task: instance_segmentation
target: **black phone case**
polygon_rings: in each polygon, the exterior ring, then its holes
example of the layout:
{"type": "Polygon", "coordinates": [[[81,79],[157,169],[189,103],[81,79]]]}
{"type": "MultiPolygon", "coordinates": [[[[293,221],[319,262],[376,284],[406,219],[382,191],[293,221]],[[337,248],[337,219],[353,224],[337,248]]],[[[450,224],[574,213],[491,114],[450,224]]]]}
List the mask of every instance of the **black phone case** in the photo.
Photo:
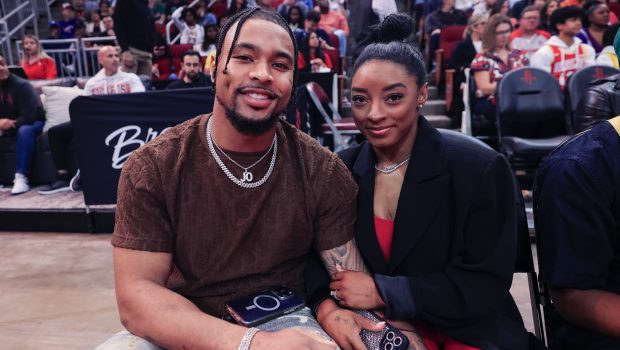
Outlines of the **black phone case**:
{"type": "MultiPolygon", "coordinates": [[[[406,350],[409,346],[409,340],[402,332],[386,322],[386,326],[382,331],[376,332],[372,332],[367,330],[363,330],[360,332],[360,336],[363,342],[366,346],[368,350],[406,350]]],[[[365,310],[355,310],[355,312],[376,323],[385,321],[372,312],[365,310]]]]}
{"type": "Polygon", "coordinates": [[[249,296],[231,301],[226,304],[228,312],[239,324],[249,327],[251,327],[286,314],[293,312],[300,309],[305,306],[304,301],[292,291],[285,287],[276,287],[271,289],[262,291],[249,296]]]}

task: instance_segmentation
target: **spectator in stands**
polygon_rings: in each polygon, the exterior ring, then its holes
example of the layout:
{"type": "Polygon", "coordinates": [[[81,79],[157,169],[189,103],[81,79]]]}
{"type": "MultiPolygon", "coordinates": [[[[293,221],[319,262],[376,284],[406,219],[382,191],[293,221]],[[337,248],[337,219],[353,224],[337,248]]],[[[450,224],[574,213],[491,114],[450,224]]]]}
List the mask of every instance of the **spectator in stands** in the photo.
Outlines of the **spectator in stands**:
{"type": "Polygon", "coordinates": [[[304,24],[304,30],[295,30],[294,32],[298,45],[301,45],[307,35],[314,31],[321,40],[321,46],[324,50],[328,48],[333,49],[332,44],[326,31],[322,29],[318,26],[321,16],[320,12],[311,10],[305,19],[304,24]]]}
{"type": "Polygon", "coordinates": [[[540,29],[545,31],[551,34],[556,34],[557,32],[555,28],[551,24],[551,15],[559,8],[559,4],[557,0],[547,0],[543,6],[540,11],[541,16],[541,20],[540,29]]]}
{"type": "MultiPolygon", "coordinates": [[[[107,17],[103,17],[102,22],[104,26],[104,31],[98,36],[103,37],[114,37],[116,36],[114,30],[114,21],[112,16],[105,16],[107,17]]],[[[116,46],[116,41],[111,41],[109,42],[105,41],[107,42],[102,42],[99,44],[104,45],[116,46]]]]}
{"type": "Polygon", "coordinates": [[[303,27],[303,19],[309,10],[309,9],[304,0],[284,0],[277,8],[277,12],[284,18],[286,18],[290,26],[291,22],[290,17],[290,12],[292,8],[297,7],[297,11],[299,11],[299,15],[295,14],[295,18],[299,18],[293,21],[296,25],[293,29],[299,28],[303,27]]]}
{"type": "Polygon", "coordinates": [[[246,0],[233,0],[231,4],[229,5],[227,13],[227,16],[231,16],[247,8],[248,8],[248,1],[246,0]]]}
{"type": "Polygon", "coordinates": [[[613,46],[614,38],[616,34],[620,28],[620,23],[616,23],[616,24],[609,26],[606,30],[603,36],[603,43],[604,47],[597,57],[595,63],[599,65],[609,66],[618,69],[619,67],[619,61],[613,46]]]}
{"type": "Polygon", "coordinates": [[[121,72],[130,73],[134,71],[135,71],[135,62],[132,55],[127,51],[120,54],[120,62],[119,69],[121,72]]]}
{"type": "Polygon", "coordinates": [[[197,15],[194,8],[186,7],[181,6],[171,15],[173,20],[180,33],[180,44],[185,44],[200,45],[204,39],[204,28],[196,23],[197,15]],[[183,21],[179,20],[183,17],[183,21]]]}
{"type": "MultiPolygon", "coordinates": [[[[119,94],[141,92],[146,91],[139,78],[134,73],[126,73],[119,70],[120,62],[117,48],[110,46],[104,46],[98,50],[98,59],[100,64],[103,68],[93,77],[87,81],[84,90],[84,95],[88,96],[93,95],[98,95],[119,94]]],[[[73,177],[69,172],[69,161],[66,156],[73,148],[73,132],[70,121],[51,127],[48,131],[48,139],[50,148],[57,172],[57,178],[50,184],[45,186],[38,191],[39,194],[46,195],[70,190],[77,191],[81,189],[79,169],[73,177]]]]}
{"type": "Polygon", "coordinates": [[[73,7],[75,12],[76,18],[80,20],[84,20],[86,12],[85,4],[84,0],[72,0],[71,3],[73,7]]]}
{"type": "MultiPolygon", "coordinates": [[[[99,12],[102,18],[106,16],[113,16],[114,14],[114,8],[109,4],[111,3],[107,0],[100,0],[99,7],[99,12]]],[[[118,3],[119,0],[117,0],[118,3]]]]}
{"type": "Polygon", "coordinates": [[[589,45],[582,44],[581,40],[575,36],[582,30],[581,18],[583,13],[581,9],[573,6],[568,7],[563,7],[553,12],[551,19],[551,25],[557,30],[558,34],[551,37],[544,46],[532,55],[531,62],[531,66],[537,68],[550,72],[559,82],[561,87],[564,88],[568,78],[577,70],[595,63],[595,50],[589,45]]]}
{"type": "Polygon", "coordinates": [[[273,0],[256,0],[256,4],[257,6],[267,10],[275,10],[274,4],[273,0]]]}
{"type": "MultiPolygon", "coordinates": [[[[306,135],[279,118],[289,105],[294,86],[296,46],[287,24],[276,12],[253,8],[231,18],[223,28],[218,47],[217,69],[212,72],[217,88],[212,114],[200,116],[167,131],[134,152],[124,164],[120,182],[115,231],[113,238],[116,288],[120,315],[129,331],[116,335],[98,349],[136,348],[249,349],[336,349],[335,345],[316,333],[324,334],[307,308],[282,319],[250,329],[221,320],[226,314],[226,302],[277,285],[285,285],[301,294],[304,288],[303,272],[309,253],[315,249],[321,252],[329,269],[333,271],[338,263],[350,269],[362,268],[363,263],[353,241],[355,183],[339,159],[306,135]],[[243,163],[256,162],[257,166],[243,169],[231,162],[232,157],[243,163]],[[236,56],[237,51],[254,56],[256,60],[248,61],[236,56]],[[165,281],[174,275],[186,280],[180,284],[165,281]],[[146,215],[164,211],[170,215],[146,215]],[[299,326],[304,329],[282,329],[299,326]],[[250,179],[243,183],[238,177],[250,179]]],[[[370,329],[377,331],[384,327],[379,324],[370,329]]]]}
{"type": "Polygon", "coordinates": [[[304,13],[301,7],[295,5],[290,7],[287,15],[283,17],[286,18],[288,24],[290,28],[294,31],[298,29],[302,29],[304,25],[305,19],[304,13]]]}
{"type": "Polygon", "coordinates": [[[181,60],[182,67],[180,79],[175,80],[166,87],[166,89],[182,89],[186,88],[209,87],[213,85],[210,80],[202,71],[202,64],[200,60],[200,56],[198,52],[191,50],[183,53],[181,60]]]}
{"type": "Polygon", "coordinates": [[[311,305],[317,306],[317,320],[342,348],[350,348],[359,341],[359,315],[346,309],[380,310],[394,327],[403,330],[411,342],[410,349],[487,349],[524,350],[529,348],[527,333],[510,291],[517,251],[516,190],[511,169],[506,159],[495,151],[475,149],[442,135],[419,113],[428,98],[423,57],[415,45],[405,42],[413,30],[412,18],[396,13],[373,29],[375,42],[364,49],[353,69],[351,87],[352,114],[356,124],[368,141],[339,154],[354,175],[359,187],[356,229],[356,241],[369,271],[331,270],[331,283],[320,288],[314,285],[320,271],[311,271],[317,265],[311,261],[307,281],[311,305]],[[413,334],[414,328],[423,341],[413,334]],[[331,289],[331,298],[324,294],[331,289]],[[472,189],[472,182],[480,184],[472,189]]]}
{"type": "Polygon", "coordinates": [[[473,13],[476,14],[483,14],[490,15],[490,13],[497,0],[481,0],[483,1],[479,1],[475,6],[474,4],[474,9],[473,13]]]}
{"type": "Polygon", "coordinates": [[[161,23],[165,21],[166,8],[164,4],[160,1],[158,0],[148,0],[148,6],[151,11],[156,22],[161,23]]]}
{"type": "Polygon", "coordinates": [[[200,25],[204,27],[204,26],[212,24],[215,25],[217,24],[217,18],[213,13],[209,12],[207,5],[204,1],[200,1],[197,6],[196,11],[197,18],[199,18],[198,23],[200,25]]]}
{"type": "Polygon", "coordinates": [[[216,50],[217,37],[218,33],[218,26],[214,24],[209,24],[204,27],[205,37],[202,43],[198,45],[194,45],[194,50],[198,52],[201,57],[205,57],[216,50]]]}
{"type": "Polygon", "coordinates": [[[84,5],[86,10],[89,11],[98,11],[99,9],[100,1],[98,0],[84,0],[84,5]]]}
{"type": "Polygon", "coordinates": [[[304,72],[330,72],[333,68],[333,64],[329,56],[323,53],[320,47],[320,41],[316,33],[311,32],[306,37],[300,47],[300,51],[298,57],[298,70],[304,72]]]}
{"type": "Polygon", "coordinates": [[[499,80],[507,73],[513,69],[528,65],[529,61],[525,54],[519,50],[510,49],[510,36],[512,32],[512,26],[509,18],[499,14],[490,17],[486,26],[482,42],[482,52],[478,53],[471,64],[471,69],[477,88],[475,92],[476,100],[474,106],[474,112],[478,115],[484,115],[489,122],[495,122],[495,95],[499,80]]]}
{"type": "Polygon", "coordinates": [[[74,9],[71,3],[62,3],[62,9],[61,13],[62,17],[62,20],[58,22],[60,30],[61,38],[66,39],[71,39],[75,37],[75,33],[77,22],[74,9]]]}
{"type": "Polygon", "coordinates": [[[24,70],[29,80],[48,80],[55,79],[57,75],[56,61],[44,52],[39,40],[35,35],[30,34],[26,34],[23,38],[22,42],[23,58],[20,63],[20,65],[24,70]]]}
{"type": "MultiPolygon", "coordinates": [[[[591,82],[586,92],[580,102],[574,124],[575,131],[579,132],[588,128],[598,122],[610,119],[616,116],[620,115],[620,73],[591,82]]],[[[612,36],[616,39],[612,39],[614,55],[613,56],[606,54],[604,49],[597,59],[597,61],[603,57],[607,58],[605,61],[601,60],[601,63],[608,63],[618,65],[618,60],[617,55],[620,50],[620,35],[618,35],[618,28],[620,28],[620,23],[609,27],[604,40],[610,40],[606,37],[612,36]]]]}
{"type": "Polygon", "coordinates": [[[86,22],[86,31],[89,36],[99,36],[106,31],[106,27],[101,18],[98,12],[94,11],[88,11],[85,16],[86,22]]]}
{"type": "Polygon", "coordinates": [[[340,57],[346,57],[347,40],[349,33],[349,28],[347,18],[340,12],[335,10],[331,10],[329,6],[329,0],[317,0],[318,6],[320,10],[320,20],[318,24],[318,27],[338,37],[339,41],[339,49],[340,57]]]}
{"type": "Polygon", "coordinates": [[[464,40],[456,45],[448,62],[447,67],[455,70],[453,85],[453,96],[454,96],[452,105],[450,109],[450,114],[452,118],[454,127],[459,127],[461,119],[461,113],[464,109],[463,99],[458,97],[462,96],[463,86],[466,80],[464,70],[470,67],[472,61],[478,53],[482,51],[482,40],[488,17],[483,14],[474,14],[469,18],[468,25],[464,33],[464,40]]]}
{"type": "Polygon", "coordinates": [[[61,39],[60,30],[60,26],[58,22],[54,21],[50,21],[49,24],[49,35],[47,39],[51,39],[52,40],[57,39],[61,39]]]}
{"type": "MultiPolygon", "coordinates": [[[[494,5],[493,5],[489,14],[489,16],[495,15],[496,14],[500,14],[507,17],[511,18],[510,13],[509,1],[505,0],[497,0],[494,5]]],[[[515,25],[515,22],[511,21],[512,24],[515,25]]]]}
{"type": "Polygon", "coordinates": [[[537,10],[539,10],[545,5],[546,1],[547,0],[534,0],[536,1],[528,0],[519,0],[513,4],[510,10],[511,16],[516,19],[520,19],[521,18],[523,9],[529,6],[533,6],[537,8],[537,10]]]}
{"type": "Polygon", "coordinates": [[[540,11],[533,5],[525,8],[521,13],[521,17],[519,20],[519,28],[512,33],[511,38],[511,46],[513,49],[517,49],[525,53],[526,56],[529,60],[533,54],[544,45],[551,36],[548,32],[538,29],[540,22],[540,11]]]}
{"type": "Polygon", "coordinates": [[[454,9],[455,0],[442,0],[441,7],[427,16],[425,22],[424,28],[426,33],[430,37],[429,48],[429,56],[430,62],[429,69],[432,69],[433,65],[432,64],[434,60],[434,53],[439,47],[440,36],[442,28],[447,26],[462,25],[466,25],[468,19],[466,13],[460,10],[454,9]]]}
{"type": "Polygon", "coordinates": [[[579,7],[581,8],[584,4],[586,0],[564,0],[560,2],[560,7],[567,7],[572,6],[579,7]]]}
{"type": "Polygon", "coordinates": [[[606,3],[595,0],[589,0],[584,4],[583,9],[585,15],[584,18],[584,27],[577,36],[583,43],[592,46],[597,54],[603,49],[603,36],[608,26],[610,11],[606,3]]]}
{"type": "Polygon", "coordinates": [[[27,178],[36,149],[37,137],[41,134],[45,121],[44,115],[39,107],[39,102],[32,87],[29,82],[10,73],[4,55],[0,52],[0,140],[3,144],[15,142],[16,166],[16,172],[11,193],[15,195],[27,192],[30,188],[27,178]]]}
{"type": "Polygon", "coordinates": [[[620,116],[595,126],[590,130],[565,143],[546,158],[537,173],[534,194],[535,223],[541,280],[548,285],[555,312],[544,316],[554,320],[555,327],[546,331],[553,349],[573,350],[620,349],[620,266],[620,157],[620,116]]]}
{"type": "Polygon", "coordinates": [[[136,74],[151,76],[152,72],[152,50],[155,45],[156,35],[154,18],[146,2],[139,0],[118,0],[115,8],[114,21],[115,25],[114,30],[122,52],[129,51],[136,62],[136,74]]]}

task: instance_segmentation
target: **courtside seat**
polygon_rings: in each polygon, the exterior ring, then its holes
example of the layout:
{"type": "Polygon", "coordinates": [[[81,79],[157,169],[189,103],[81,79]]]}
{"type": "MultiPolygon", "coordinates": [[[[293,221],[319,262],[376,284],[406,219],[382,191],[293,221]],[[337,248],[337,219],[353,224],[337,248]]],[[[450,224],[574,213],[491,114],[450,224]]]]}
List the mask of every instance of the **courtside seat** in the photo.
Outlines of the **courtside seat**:
{"type": "Polygon", "coordinates": [[[569,138],[569,113],[565,113],[563,93],[557,80],[551,75],[543,70],[527,67],[523,67],[507,73],[499,82],[496,96],[497,124],[498,141],[500,150],[507,156],[514,170],[522,176],[524,187],[530,188],[535,173],[542,159],[564,141],[569,138]]]}

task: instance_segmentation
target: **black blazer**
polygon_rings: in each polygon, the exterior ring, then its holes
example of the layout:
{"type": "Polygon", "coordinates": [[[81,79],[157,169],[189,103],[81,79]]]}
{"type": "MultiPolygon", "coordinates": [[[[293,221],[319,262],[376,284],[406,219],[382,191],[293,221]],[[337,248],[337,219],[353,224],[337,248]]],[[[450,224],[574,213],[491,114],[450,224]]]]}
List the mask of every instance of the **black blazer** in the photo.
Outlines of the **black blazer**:
{"type": "MultiPolygon", "coordinates": [[[[387,306],[386,315],[391,318],[418,321],[464,343],[485,349],[507,349],[522,350],[528,348],[527,334],[517,308],[509,292],[515,264],[517,241],[515,191],[511,169],[504,157],[493,150],[483,148],[478,145],[458,143],[439,134],[424,118],[420,116],[417,136],[400,194],[395,221],[390,261],[385,263],[376,237],[373,206],[376,156],[367,142],[339,154],[351,170],[359,188],[356,231],[356,242],[387,306]]],[[[313,284],[327,277],[318,277],[318,265],[310,263],[308,279],[309,294],[326,288],[313,284]]]]}

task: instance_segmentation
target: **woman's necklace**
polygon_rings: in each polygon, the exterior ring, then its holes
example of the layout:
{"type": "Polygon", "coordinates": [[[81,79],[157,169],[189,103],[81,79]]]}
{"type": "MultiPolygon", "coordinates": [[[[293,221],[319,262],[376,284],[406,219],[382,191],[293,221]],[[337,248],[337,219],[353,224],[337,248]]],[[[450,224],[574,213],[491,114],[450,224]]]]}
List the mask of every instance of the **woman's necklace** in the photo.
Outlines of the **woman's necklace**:
{"type": "Polygon", "coordinates": [[[380,172],[384,174],[388,174],[392,173],[405,164],[410,161],[410,154],[406,159],[398,163],[385,166],[383,168],[379,168],[378,165],[375,165],[375,169],[380,172]]]}
{"type": "Polygon", "coordinates": [[[221,169],[233,183],[244,188],[255,188],[262,185],[270,177],[275,165],[277,154],[277,143],[278,141],[277,132],[274,136],[271,146],[261,158],[253,164],[248,167],[243,167],[226,154],[213,140],[211,132],[211,117],[207,123],[206,132],[208,148],[214,158],[221,169]],[[263,160],[273,148],[273,155],[267,172],[263,178],[255,182],[251,182],[253,179],[253,174],[248,170],[263,160]],[[244,170],[243,174],[241,179],[237,179],[226,166],[216,152],[215,147],[228,159],[236,165],[244,170]]]}

